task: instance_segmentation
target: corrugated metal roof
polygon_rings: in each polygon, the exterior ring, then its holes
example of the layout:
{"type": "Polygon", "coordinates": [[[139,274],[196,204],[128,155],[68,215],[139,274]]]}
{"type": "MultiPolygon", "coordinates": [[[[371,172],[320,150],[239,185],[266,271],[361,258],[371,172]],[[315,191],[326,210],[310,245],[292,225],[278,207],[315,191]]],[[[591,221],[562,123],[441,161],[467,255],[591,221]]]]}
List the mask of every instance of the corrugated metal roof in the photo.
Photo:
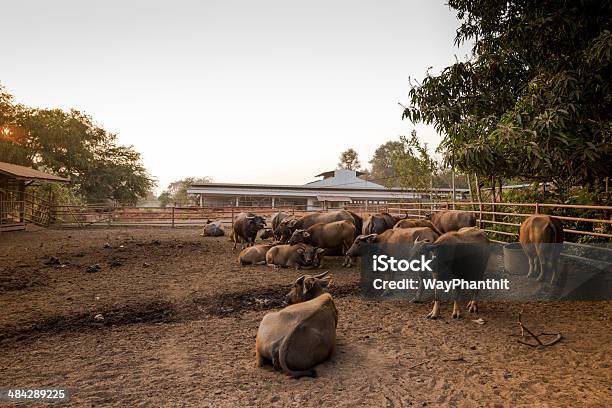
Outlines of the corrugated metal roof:
{"type": "Polygon", "coordinates": [[[27,167],[4,162],[0,162],[0,173],[14,177],[19,179],[34,180],[42,180],[62,182],[67,182],[71,181],[68,179],[27,167]]]}

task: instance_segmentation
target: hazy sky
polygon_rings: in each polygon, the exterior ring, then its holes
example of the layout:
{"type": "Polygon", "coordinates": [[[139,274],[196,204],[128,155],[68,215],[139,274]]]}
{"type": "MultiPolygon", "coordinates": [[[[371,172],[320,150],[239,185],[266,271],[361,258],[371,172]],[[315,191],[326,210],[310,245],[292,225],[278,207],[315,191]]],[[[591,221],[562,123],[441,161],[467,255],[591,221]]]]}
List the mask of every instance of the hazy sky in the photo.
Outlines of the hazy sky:
{"type": "MultiPolygon", "coordinates": [[[[121,144],[132,144],[143,155],[144,163],[163,188],[172,180],[188,176],[211,176],[217,182],[302,184],[313,179],[314,174],[335,168],[340,151],[353,146],[365,166],[378,145],[409,132],[415,127],[402,119],[398,102],[406,102],[409,76],[421,79],[429,66],[436,71],[467,55],[468,48],[457,49],[453,45],[454,33],[459,23],[443,1],[426,0],[418,1],[225,1],[17,1],[0,4],[2,49],[0,80],[19,101],[37,107],[75,108],[87,112],[104,127],[119,134],[121,144]]],[[[432,128],[416,126],[420,138],[434,148],[440,140],[432,128]]]]}

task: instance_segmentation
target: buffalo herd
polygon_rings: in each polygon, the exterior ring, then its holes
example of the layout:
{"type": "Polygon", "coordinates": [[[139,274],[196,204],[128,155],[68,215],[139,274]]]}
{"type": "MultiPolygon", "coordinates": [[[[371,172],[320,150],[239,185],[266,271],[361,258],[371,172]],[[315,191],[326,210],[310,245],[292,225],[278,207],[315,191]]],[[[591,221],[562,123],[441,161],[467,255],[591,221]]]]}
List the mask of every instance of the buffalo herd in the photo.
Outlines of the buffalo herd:
{"type": "MultiPolygon", "coordinates": [[[[265,265],[276,268],[314,269],[322,267],[325,256],[340,255],[344,257],[343,266],[351,267],[353,258],[365,255],[368,244],[376,244],[380,251],[400,247],[412,258],[426,253],[447,260],[451,277],[474,281],[482,280],[487,266],[489,254],[487,233],[476,226],[476,217],[469,211],[445,210],[426,215],[426,219],[399,217],[386,213],[372,214],[364,220],[352,211],[338,210],[298,216],[283,212],[272,214],[270,228],[263,217],[247,212],[238,214],[233,221],[230,237],[236,247],[239,242],[243,246],[238,258],[239,265],[265,265]],[[274,238],[274,242],[254,243],[258,239],[274,238]]],[[[260,367],[267,362],[294,378],[315,375],[314,366],[326,360],[334,350],[338,315],[332,296],[327,291],[331,278],[327,271],[315,276],[303,275],[295,281],[286,299],[290,305],[279,311],[266,314],[260,324],[256,339],[256,365],[260,367]]],[[[520,227],[520,242],[529,262],[529,277],[537,275],[537,281],[542,281],[551,273],[551,283],[556,279],[560,246],[555,244],[563,242],[563,227],[558,219],[545,215],[534,215],[527,218],[520,227]]],[[[435,290],[433,307],[427,318],[439,318],[440,301],[435,290]]],[[[476,291],[473,291],[466,307],[470,313],[477,312],[476,291]]],[[[208,223],[203,234],[216,236],[219,225],[208,223]]],[[[461,314],[457,299],[454,295],[452,318],[459,318],[461,314]]],[[[433,271],[433,278],[438,280],[451,279],[433,271]]],[[[420,286],[416,299],[420,297],[422,290],[420,286]]]]}

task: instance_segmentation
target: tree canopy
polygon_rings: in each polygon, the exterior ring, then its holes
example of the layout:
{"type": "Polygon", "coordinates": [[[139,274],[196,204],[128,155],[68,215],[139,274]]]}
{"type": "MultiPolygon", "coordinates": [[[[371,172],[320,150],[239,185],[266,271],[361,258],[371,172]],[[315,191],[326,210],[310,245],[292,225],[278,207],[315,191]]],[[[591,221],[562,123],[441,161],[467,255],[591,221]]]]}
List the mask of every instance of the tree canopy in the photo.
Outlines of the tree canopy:
{"type": "Polygon", "coordinates": [[[171,182],[166,189],[162,192],[158,198],[162,207],[166,207],[170,204],[183,205],[197,204],[197,195],[187,194],[187,188],[194,184],[204,184],[211,183],[213,180],[209,177],[188,177],[183,179],[171,182]]]}
{"type": "Polygon", "coordinates": [[[612,127],[610,116],[612,109],[612,64],[612,2],[597,0],[570,1],[554,0],[537,1],[507,0],[476,1],[468,0],[450,0],[449,4],[462,22],[456,33],[455,44],[473,41],[472,55],[468,60],[456,62],[437,75],[427,74],[421,82],[411,81],[408,105],[402,115],[412,121],[432,124],[444,137],[439,149],[444,155],[445,163],[465,172],[474,173],[482,177],[517,178],[534,181],[553,181],[561,192],[574,185],[599,186],[610,173],[612,160],[612,127]]]}
{"type": "Polygon", "coordinates": [[[131,146],[122,146],[117,143],[117,136],[96,124],[90,116],[76,110],[66,111],[58,109],[37,109],[14,103],[13,97],[0,86],[0,160],[12,163],[51,171],[61,176],[70,178],[73,182],[73,187],[88,202],[99,202],[106,199],[112,199],[125,204],[135,204],[139,197],[144,197],[155,184],[142,163],[140,154],[131,146]]]}
{"type": "Polygon", "coordinates": [[[354,170],[359,170],[361,166],[358,156],[358,153],[352,148],[350,148],[340,154],[340,160],[337,166],[341,169],[354,170]]]}

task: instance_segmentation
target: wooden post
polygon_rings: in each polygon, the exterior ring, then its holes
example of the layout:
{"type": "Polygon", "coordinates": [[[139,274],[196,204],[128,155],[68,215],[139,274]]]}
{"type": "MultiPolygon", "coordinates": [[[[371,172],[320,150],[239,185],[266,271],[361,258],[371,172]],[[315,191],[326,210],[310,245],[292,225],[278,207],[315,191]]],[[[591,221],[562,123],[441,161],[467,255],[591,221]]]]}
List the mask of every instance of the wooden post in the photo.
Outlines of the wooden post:
{"type": "Polygon", "coordinates": [[[172,208],[172,228],[176,227],[175,226],[175,213],[176,203],[174,203],[174,206],[172,208]]]}
{"type": "Polygon", "coordinates": [[[452,190],[452,205],[453,209],[456,209],[455,206],[456,189],[455,186],[455,173],[454,166],[451,170],[451,174],[452,190]]]}
{"type": "Polygon", "coordinates": [[[482,215],[483,207],[482,202],[479,202],[479,228],[482,229],[482,221],[483,213],[482,215]]]}
{"type": "Polygon", "coordinates": [[[535,204],[535,214],[539,214],[539,204],[537,201],[535,204]]]}

